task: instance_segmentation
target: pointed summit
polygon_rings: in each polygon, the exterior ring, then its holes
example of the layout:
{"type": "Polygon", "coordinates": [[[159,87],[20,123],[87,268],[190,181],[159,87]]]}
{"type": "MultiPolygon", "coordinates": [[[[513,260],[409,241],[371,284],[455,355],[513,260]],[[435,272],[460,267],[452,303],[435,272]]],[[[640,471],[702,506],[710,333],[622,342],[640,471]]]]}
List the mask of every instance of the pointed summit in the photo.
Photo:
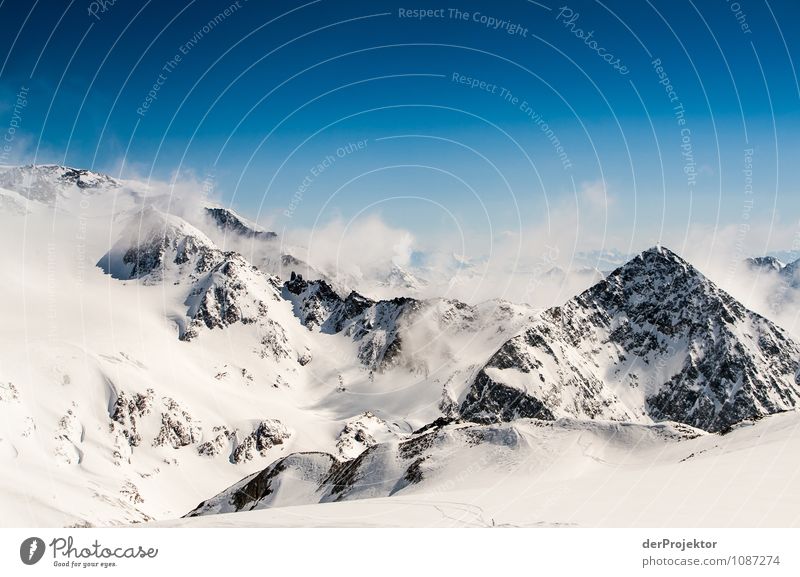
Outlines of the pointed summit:
{"type": "Polygon", "coordinates": [[[616,270],[627,269],[633,269],[639,272],[642,265],[652,267],[654,272],[669,270],[671,268],[677,273],[692,271],[696,272],[694,268],[690,263],[668,248],[661,245],[658,245],[645,250],[616,270]]]}
{"type": "Polygon", "coordinates": [[[660,244],[657,244],[643,251],[640,256],[651,255],[661,256],[670,260],[679,260],[684,261],[675,252],[668,248],[660,244]]]}

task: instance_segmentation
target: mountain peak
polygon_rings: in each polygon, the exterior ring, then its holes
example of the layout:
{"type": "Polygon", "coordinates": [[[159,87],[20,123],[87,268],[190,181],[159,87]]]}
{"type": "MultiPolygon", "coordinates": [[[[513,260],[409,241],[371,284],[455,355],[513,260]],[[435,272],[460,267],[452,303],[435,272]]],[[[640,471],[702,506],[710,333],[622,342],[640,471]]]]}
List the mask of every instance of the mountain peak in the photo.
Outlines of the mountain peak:
{"type": "Polygon", "coordinates": [[[796,378],[800,356],[800,345],[763,317],[753,313],[669,249],[658,246],[645,251],[566,304],[544,312],[529,330],[507,342],[478,374],[460,410],[462,417],[476,421],[507,420],[520,417],[551,418],[571,416],[617,420],[653,419],[677,421],[710,431],[719,431],[739,421],[793,408],[800,403],[800,389],[796,378]]]}
{"type": "Polygon", "coordinates": [[[607,275],[605,279],[599,282],[577,297],[578,301],[590,300],[603,302],[605,306],[615,309],[633,307],[640,310],[641,306],[679,310],[688,303],[699,313],[709,297],[719,297],[725,301],[732,300],[692,265],[674,252],[664,246],[656,246],[643,252],[607,275]],[[697,298],[686,299],[691,294],[697,298]]]}
{"type": "Polygon", "coordinates": [[[666,276],[671,277],[691,273],[702,276],[690,263],[668,248],[661,245],[656,245],[642,252],[613,271],[608,275],[609,279],[616,277],[623,277],[628,282],[633,275],[654,276],[666,276]]]}
{"type": "MultiPolygon", "coordinates": [[[[691,270],[695,269],[689,262],[667,247],[661,245],[657,245],[643,251],[637,257],[646,263],[677,266],[681,270],[685,272],[691,270]]],[[[629,264],[638,260],[635,258],[625,264],[629,264]]]]}
{"type": "Polygon", "coordinates": [[[667,258],[671,260],[683,260],[675,252],[664,246],[660,244],[658,244],[643,251],[641,255],[650,254],[660,256],[667,258]]]}

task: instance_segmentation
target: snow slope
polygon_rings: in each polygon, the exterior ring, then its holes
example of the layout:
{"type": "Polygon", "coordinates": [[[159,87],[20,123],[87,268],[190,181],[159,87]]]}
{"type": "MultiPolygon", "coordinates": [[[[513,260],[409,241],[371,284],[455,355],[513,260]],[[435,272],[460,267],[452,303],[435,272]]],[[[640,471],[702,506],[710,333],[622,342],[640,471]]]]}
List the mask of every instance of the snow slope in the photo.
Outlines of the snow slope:
{"type": "MultiPolygon", "coordinates": [[[[727,435],[708,434],[667,425],[641,425],[563,420],[552,423],[530,420],[487,426],[458,425],[439,437],[424,454],[431,456],[427,465],[422,465],[423,479],[386,496],[386,488],[404,483],[395,470],[382,475],[375,466],[341,499],[330,499],[328,489],[313,491],[315,479],[293,480],[293,490],[287,491],[287,479],[282,479],[272,499],[281,506],[266,507],[263,500],[241,512],[198,516],[146,525],[174,527],[366,526],[437,527],[526,527],[543,526],[626,527],[795,527],[800,519],[800,497],[794,489],[800,474],[800,413],[789,412],[740,425],[727,435]],[[476,444],[463,442],[470,434],[483,440],[476,444]],[[382,495],[370,499],[352,498],[368,494],[382,495]],[[322,504],[300,504],[323,500],[322,504]],[[431,458],[440,451],[442,459],[431,458]]],[[[230,507],[218,499],[207,504],[207,511],[228,511],[230,507]]],[[[388,454],[381,459],[392,462],[388,454]]]]}

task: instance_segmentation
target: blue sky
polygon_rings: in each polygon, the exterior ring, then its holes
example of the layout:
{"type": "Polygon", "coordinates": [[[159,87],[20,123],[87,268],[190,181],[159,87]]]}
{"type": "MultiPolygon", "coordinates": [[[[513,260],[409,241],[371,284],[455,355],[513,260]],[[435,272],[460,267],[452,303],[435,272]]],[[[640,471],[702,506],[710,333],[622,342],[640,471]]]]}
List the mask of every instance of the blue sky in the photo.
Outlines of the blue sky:
{"type": "Polygon", "coordinates": [[[596,224],[601,241],[625,248],[676,236],[694,226],[730,227],[753,222],[784,233],[754,238],[754,250],[786,248],[800,217],[799,172],[800,91],[795,65],[800,59],[795,27],[800,10],[795,1],[687,2],[680,1],[458,2],[454,6],[433,2],[209,2],[171,3],[118,1],[112,3],[7,1],[0,5],[2,115],[11,123],[19,90],[27,89],[27,105],[17,111],[19,128],[12,158],[21,161],[52,162],[165,179],[176,171],[212,179],[218,195],[226,202],[277,227],[309,227],[337,218],[348,221],[379,213],[389,224],[423,237],[446,231],[489,238],[529,227],[565,226],[553,215],[573,211],[578,228],[596,224]],[[659,60],[673,90],[667,90],[652,61],[659,60]],[[682,105],[684,124],[680,124],[674,107],[682,105]],[[752,183],[742,172],[752,164],[752,183]],[[419,19],[412,10],[429,10],[419,19]]]}

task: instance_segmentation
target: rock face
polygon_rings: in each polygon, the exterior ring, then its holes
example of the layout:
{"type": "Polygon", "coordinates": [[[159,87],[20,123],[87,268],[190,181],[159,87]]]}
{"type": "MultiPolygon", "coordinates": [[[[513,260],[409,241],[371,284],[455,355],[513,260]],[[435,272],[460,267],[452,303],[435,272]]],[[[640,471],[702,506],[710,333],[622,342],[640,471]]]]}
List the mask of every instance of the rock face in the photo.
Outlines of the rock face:
{"type": "Polygon", "coordinates": [[[581,418],[642,421],[672,420],[710,431],[721,431],[736,422],[794,408],[800,403],[798,380],[800,345],[790,339],[783,330],[743,306],[682,259],[665,248],[652,248],[608,275],[606,279],[560,307],[547,310],[529,329],[505,343],[481,370],[460,407],[461,417],[480,422],[502,421],[522,417],[553,418],[568,416],[581,418]]]}
{"type": "Polygon", "coordinates": [[[400,350],[400,321],[420,308],[422,302],[409,298],[399,298],[383,301],[374,301],[351,291],[346,298],[341,298],[325,280],[305,281],[301,275],[293,273],[283,287],[283,296],[293,304],[296,315],[307,328],[330,334],[342,333],[358,343],[358,358],[364,366],[374,370],[384,370],[393,365],[400,350]]]}
{"type": "Polygon", "coordinates": [[[275,232],[261,230],[254,226],[247,223],[240,217],[230,210],[219,207],[206,207],[205,210],[207,215],[221,231],[246,238],[262,240],[272,240],[278,237],[275,232]]]}
{"type": "Polygon", "coordinates": [[[321,332],[331,334],[337,333],[344,328],[344,323],[358,315],[374,303],[370,300],[356,293],[352,292],[343,300],[330,285],[324,280],[307,281],[299,274],[292,272],[289,280],[284,283],[282,295],[293,304],[296,315],[302,324],[310,330],[317,329],[321,332]]]}

